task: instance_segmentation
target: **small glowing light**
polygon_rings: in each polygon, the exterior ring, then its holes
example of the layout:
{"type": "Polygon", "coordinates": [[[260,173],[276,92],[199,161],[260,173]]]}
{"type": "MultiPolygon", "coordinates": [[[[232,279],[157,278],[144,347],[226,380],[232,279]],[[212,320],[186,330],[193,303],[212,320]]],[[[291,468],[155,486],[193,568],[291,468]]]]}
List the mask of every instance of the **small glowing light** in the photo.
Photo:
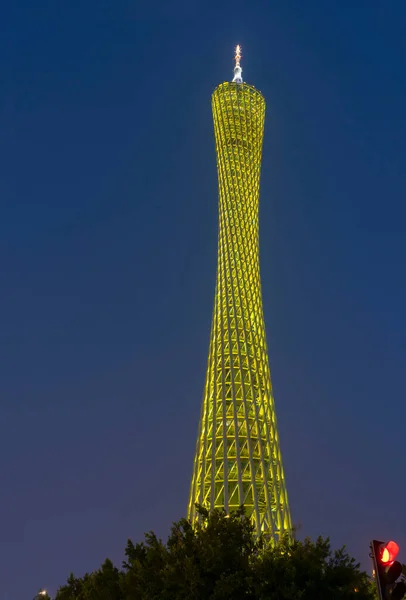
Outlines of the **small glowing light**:
{"type": "Polygon", "coordinates": [[[235,51],[235,56],[236,66],[239,66],[241,57],[241,46],[239,45],[237,45],[235,51]]]}

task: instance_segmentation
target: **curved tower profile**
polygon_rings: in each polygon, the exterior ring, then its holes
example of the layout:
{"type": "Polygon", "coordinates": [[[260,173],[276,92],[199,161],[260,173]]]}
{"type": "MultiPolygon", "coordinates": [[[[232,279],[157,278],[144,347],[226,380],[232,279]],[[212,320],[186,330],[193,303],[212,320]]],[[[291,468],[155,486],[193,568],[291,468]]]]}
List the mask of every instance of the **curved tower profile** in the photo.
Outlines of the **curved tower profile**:
{"type": "Polygon", "coordinates": [[[283,534],[291,532],[291,522],[279,442],[270,373],[263,312],[259,260],[259,187],[265,112],[265,99],[259,91],[242,81],[241,52],[237,45],[233,81],[220,84],[213,92],[212,105],[217,161],[219,196],[218,264],[213,315],[207,371],[187,516],[193,521],[197,516],[195,504],[200,504],[209,509],[224,507],[227,512],[244,505],[259,534],[268,534],[276,540],[283,534]]]}

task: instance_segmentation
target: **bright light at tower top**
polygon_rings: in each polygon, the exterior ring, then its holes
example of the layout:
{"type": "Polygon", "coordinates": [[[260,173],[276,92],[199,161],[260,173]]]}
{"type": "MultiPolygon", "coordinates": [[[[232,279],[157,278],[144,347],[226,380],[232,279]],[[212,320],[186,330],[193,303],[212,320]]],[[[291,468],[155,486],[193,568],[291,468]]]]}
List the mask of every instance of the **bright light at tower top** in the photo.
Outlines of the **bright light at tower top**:
{"type": "Polygon", "coordinates": [[[235,58],[236,66],[240,66],[241,52],[241,46],[239,45],[237,45],[235,51],[235,58]]]}
{"type": "Polygon", "coordinates": [[[242,69],[240,65],[240,61],[242,56],[241,53],[241,46],[237,45],[235,49],[235,64],[233,82],[239,83],[243,83],[242,76],[242,69]]]}

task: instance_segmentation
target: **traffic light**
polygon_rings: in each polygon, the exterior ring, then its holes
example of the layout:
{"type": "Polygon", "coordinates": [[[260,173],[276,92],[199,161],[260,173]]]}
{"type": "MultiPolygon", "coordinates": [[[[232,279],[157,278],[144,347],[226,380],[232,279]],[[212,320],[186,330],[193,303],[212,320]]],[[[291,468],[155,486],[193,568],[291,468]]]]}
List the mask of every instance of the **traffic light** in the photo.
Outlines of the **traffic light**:
{"type": "Polygon", "coordinates": [[[406,584],[404,580],[397,581],[402,573],[402,564],[395,560],[400,548],[397,543],[393,541],[385,542],[373,540],[371,544],[372,557],[374,564],[375,576],[380,600],[402,600],[406,593],[406,584]]]}

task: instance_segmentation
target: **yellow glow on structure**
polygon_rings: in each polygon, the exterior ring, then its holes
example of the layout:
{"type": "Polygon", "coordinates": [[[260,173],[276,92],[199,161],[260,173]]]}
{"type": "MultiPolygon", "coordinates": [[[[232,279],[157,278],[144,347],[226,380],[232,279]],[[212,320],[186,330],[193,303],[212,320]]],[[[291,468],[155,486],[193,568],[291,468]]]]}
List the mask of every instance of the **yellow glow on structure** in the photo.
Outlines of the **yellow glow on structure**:
{"type": "Polygon", "coordinates": [[[228,512],[244,504],[256,528],[257,533],[265,533],[276,539],[292,529],[277,429],[265,331],[260,276],[259,253],[259,227],[258,220],[260,173],[266,101],[260,92],[245,83],[230,82],[219,85],[213,93],[212,102],[219,188],[219,220],[218,261],[214,308],[207,371],[187,516],[193,520],[197,518],[195,503],[201,504],[207,508],[224,507],[228,512]]]}

